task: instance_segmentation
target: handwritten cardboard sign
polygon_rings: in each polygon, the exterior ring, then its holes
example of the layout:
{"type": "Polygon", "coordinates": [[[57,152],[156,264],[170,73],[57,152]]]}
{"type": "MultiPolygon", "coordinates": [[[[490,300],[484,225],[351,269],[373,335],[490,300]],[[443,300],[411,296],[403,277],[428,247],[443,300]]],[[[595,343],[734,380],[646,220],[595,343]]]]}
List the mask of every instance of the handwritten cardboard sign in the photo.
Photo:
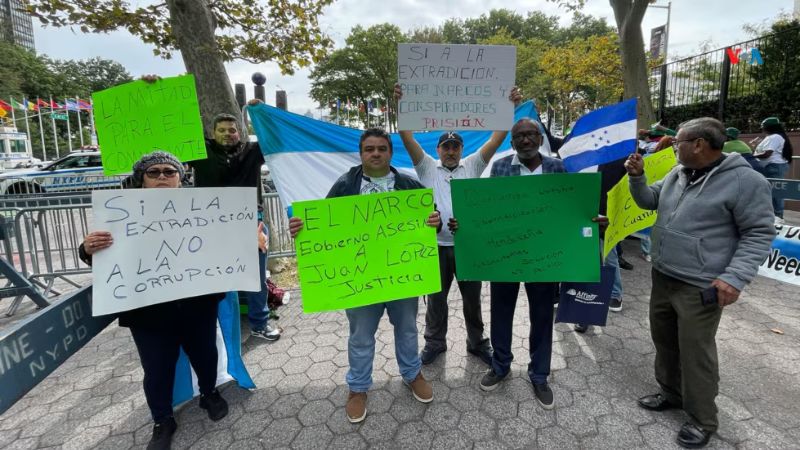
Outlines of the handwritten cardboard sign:
{"type": "Polygon", "coordinates": [[[459,279],[468,280],[519,282],[542,282],[563,281],[598,282],[600,278],[599,240],[597,224],[591,221],[598,211],[600,196],[600,173],[587,174],[551,174],[527,176],[456,180],[451,181],[454,216],[458,221],[459,228],[454,237],[457,274],[459,279]]]}
{"type": "MultiPolygon", "coordinates": [[[[609,220],[609,225],[605,233],[603,253],[604,257],[621,241],[631,234],[653,226],[657,218],[656,210],[645,210],[637,206],[631,195],[629,187],[629,178],[626,174],[608,193],[607,200],[607,213],[609,220]]],[[[671,147],[644,158],[644,169],[648,184],[652,184],[662,179],[667,175],[677,162],[674,152],[671,147]]]]}
{"type": "Polygon", "coordinates": [[[111,232],[114,242],[111,247],[98,252],[93,257],[93,316],[107,314],[204,294],[237,290],[259,291],[256,190],[252,188],[229,188],[164,189],[138,189],[119,191],[92,191],[93,229],[111,232]]]}
{"type": "Polygon", "coordinates": [[[296,202],[292,205],[295,216],[303,219],[304,227],[295,240],[304,313],[345,309],[432,293],[440,290],[439,260],[435,229],[426,225],[426,221],[433,209],[434,201],[432,189],[420,189],[310,201],[296,202]]]}
{"type": "Polygon", "coordinates": [[[508,98],[515,81],[516,59],[516,46],[426,44],[398,44],[398,80],[404,94],[398,105],[398,129],[405,130],[507,130],[513,125],[514,105],[508,98]]]}
{"type": "Polygon", "coordinates": [[[132,170],[132,165],[143,155],[156,150],[162,150],[173,154],[182,162],[207,158],[202,124],[193,74],[177,77],[165,78],[152,83],[136,81],[93,93],[94,117],[105,175],[125,174],[132,170]]]}

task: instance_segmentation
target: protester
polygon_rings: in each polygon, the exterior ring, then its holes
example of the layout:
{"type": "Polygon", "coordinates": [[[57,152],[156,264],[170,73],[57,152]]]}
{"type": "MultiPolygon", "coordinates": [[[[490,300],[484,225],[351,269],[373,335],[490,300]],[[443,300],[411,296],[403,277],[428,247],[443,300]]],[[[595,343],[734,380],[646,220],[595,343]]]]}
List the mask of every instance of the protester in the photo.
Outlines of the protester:
{"type": "MultiPolygon", "coordinates": [[[[762,160],[764,176],[768,178],[783,178],[786,174],[789,168],[793,153],[793,147],[785,132],[783,125],[777,117],[768,117],[762,121],[761,128],[767,135],[757,146],[754,153],[755,158],[762,160]]],[[[783,223],[784,208],[783,199],[774,195],[772,197],[772,203],[777,223],[783,223]]]]}
{"type": "MultiPolygon", "coordinates": [[[[418,352],[418,333],[416,321],[419,302],[418,296],[353,308],[345,310],[351,332],[348,341],[348,356],[350,368],[345,378],[350,390],[345,410],[349,421],[354,424],[363,421],[366,416],[367,392],[372,384],[372,372],[375,349],[375,336],[381,318],[385,310],[394,329],[395,352],[401,376],[410,389],[415,399],[423,403],[430,403],[433,399],[432,385],[421,374],[421,361],[418,352]]],[[[393,153],[391,139],[384,130],[375,128],[365,130],[360,139],[360,152],[361,164],[352,168],[338,179],[329,192],[326,198],[424,188],[419,182],[399,172],[390,164],[393,153]]],[[[290,221],[290,235],[296,238],[303,228],[303,220],[294,216],[290,221]]],[[[441,223],[439,212],[435,211],[426,219],[429,226],[440,229],[441,223]]]]}
{"type": "MultiPolygon", "coordinates": [[[[413,164],[418,177],[423,185],[433,189],[436,204],[442,216],[442,221],[448,221],[452,216],[452,205],[450,183],[451,179],[479,178],[505,138],[509,131],[494,131],[490,137],[477,151],[462,159],[464,139],[456,132],[445,132],[440,135],[436,150],[440,159],[436,160],[426,154],[414,137],[412,131],[404,130],[399,133],[413,164]]],[[[448,326],[448,296],[456,271],[452,232],[442,229],[437,235],[441,284],[441,291],[428,296],[426,315],[425,345],[421,354],[422,364],[430,364],[447,349],[446,337],[448,326]]],[[[456,280],[462,297],[463,310],[467,333],[467,352],[478,357],[487,364],[491,364],[492,351],[489,339],[485,337],[480,301],[482,282],[456,280]]],[[[518,89],[514,86],[508,99],[518,105],[522,98],[518,89]]],[[[399,84],[395,84],[395,100],[402,98],[402,90],[399,84]]]]}
{"type": "Polygon", "coordinates": [[[753,155],[752,149],[743,141],[739,139],[740,130],[733,127],[728,127],[726,130],[726,134],[727,140],[724,145],[723,149],[723,153],[739,153],[751,166],[754,169],[761,173],[763,169],[757,159],[753,155]]]}
{"type": "Polygon", "coordinates": [[[682,124],[674,143],[679,163],[665,178],[648,187],[641,155],[632,154],[626,163],[631,193],[638,206],[650,210],[657,210],[658,217],[652,233],[653,247],[652,289],[650,299],[650,320],[651,334],[656,348],[655,377],[661,388],[660,392],[640,398],[638,404],[643,408],[655,411],[681,407],[691,419],[683,425],[677,437],[677,443],[686,448],[704,447],[718,426],[715,398],[718,392],[719,373],[715,337],[723,307],[736,302],[743,288],[756,276],[760,264],[766,257],[775,234],[770,203],[770,184],[753,170],[739,154],[722,154],[726,129],[714,118],[699,118],[682,124]]]}
{"type": "MultiPolygon", "coordinates": [[[[623,178],[626,172],[624,166],[625,158],[603,164],[598,167],[598,170],[601,174],[601,196],[599,208],[600,215],[605,216],[607,213],[608,192],[623,178]]],[[[615,245],[603,261],[603,265],[614,268],[614,277],[609,305],[609,311],[620,312],[622,309],[623,289],[620,269],[617,254],[617,249],[615,245]]],[[[585,333],[588,329],[588,325],[584,324],[576,324],[574,328],[576,332],[585,333]]]]}
{"type": "MultiPolygon", "coordinates": [[[[146,400],[155,424],[148,446],[148,450],[169,449],[177,426],[172,409],[173,387],[179,350],[183,348],[196,375],[200,393],[199,406],[208,411],[208,417],[214,421],[220,420],[228,414],[228,405],[216,388],[218,354],[216,344],[218,303],[225,296],[221,292],[182,299],[144,307],[124,312],[119,315],[119,326],[129,327],[140,358],[144,374],[143,384],[146,400]]],[[[143,156],[133,167],[133,188],[179,188],[184,174],[183,166],[174,156],[165,152],[157,151],[143,156]]],[[[88,234],[79,248],[80,259],[91,266],[93,254],[110,247],[114,243],[111,234],[105,231],[95,231],[88,234]]]]}
{"type": "MultiPolygon", "coordinates": [[[[240,138],[239,123],[236,117],[228,114],[219,114],[213,120],[213,139],[206,139],[207,159],[191,161],[189,165],[193,168],[195,187],[256,187],[257,191],[259,223],[263,225],[263,200],[261,174],[261,167],[265,161],[258,142],[245,142],[240,138]]],[[[260,292],[244,292],[247,299],[250,336],[274,342],[280,338],[280,329],[269,325],[268,288],[266,274],[267,252],[259,251],[260,292]]],[[[257,104],[261,100],[250,100],[249,105],[257,104]]]]}
{"type": "MultiPolygon", "coordinates": [[[[528,374],[533,384],[534,392],[540,404],[546,409],[551,409],[555,401],[547,380],[550,373],[553,323],[553,299],[556,294],[558,284],[554,282],[524,282],[529,304],[530,329],[529,336],[530,361],[528,368],[528,374]]],[[[511,349],[513,318],[517,300],[520,284],[516,282],[490,282],[491,342],[494,349],[491,368],[480,381],[480,388],[485,391],[493,391],[508,374],[513,356],[511,349]]],[[[516,153],[497,160],[493,165],[490,176],[523,176],[566,172],[560,160],[541,155],[539,148],[543,141],[544,129],[540,122],[526,118],[518,121],[511,129],[512,138],[511,143],[516,153]]],[[[457,229],[457,222],[454,218],[450,223],[453,229],[457,229]]]]}

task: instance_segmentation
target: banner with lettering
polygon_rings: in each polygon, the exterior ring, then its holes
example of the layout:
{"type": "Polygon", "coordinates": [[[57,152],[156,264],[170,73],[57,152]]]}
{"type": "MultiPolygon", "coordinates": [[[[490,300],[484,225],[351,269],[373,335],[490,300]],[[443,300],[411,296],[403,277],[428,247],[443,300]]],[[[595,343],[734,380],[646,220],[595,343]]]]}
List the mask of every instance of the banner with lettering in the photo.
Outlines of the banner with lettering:
{"type": "Polygon", "coordinates": [[[513,124],[514,106],[508,97],[515,83],[516,63],[516,46],[429,44],[416,43],[412,44],[398,44],[398,80],[403,92],[403,97],[398,103],[398,129],[418,131],[425,130],[508,130],[513,124]]]}
{"type": "Polygon", "coordinates": [[[92,191],[93,230],[110,231],[114,242],[112,246],[93,255],[93,316],[109,314],[183,298],[218,292],[259,290],[256,188],[229,188],[162,189],[142,189],[92,191]]]}
{"type": "Polygon", "coordinates": [[[295,240],[299,277],[305,313],[339,310],[438,292],[441,285],[439,271],[438,249],[435,229],[425,224],[435,205],[431,188],[297,202],[293,203],[293,215],[303,220],[304,226],[295,240]]]}
{"type": "MultiPolygon", "coordinates": [[[[653,226],[657,218],[656,210],[646,210],[639,207],[632,198],[629,187],[629,178],[627,174],[608,192],[607,201],[607,213],[609,220],[609,225],[605,233],[603,253],[604,257],[620,242],[634,233],[653,226]]],[[[644,171],[649,185],[664,178],[678,162],[671,147],[644,158],[644,171]]]]}
{"type": "Polygon", "coordinates": [[[773,242],[770,253],[759,269],[759,275],[796,285],[800,285],[800,226],[776,225],[777,232],[777,236],[773,242]]]}
{"type": "Polygon", "coordinates": [[[565,281],[598,282],[600,278],[600,266],[598,225],[591,220],[598,215],[600,198],[600,173],[581,173],[452,180],[451,187],[454,216],[458,221],[459,227],[454,237],[457,274],[459,280],[505,281],[510,282],[544,282],[565,281]]]}
{"type": "Polygon", "coordinates": [[[102,160],[104,175],[125,174],[131,172],[132,166],[143,155],[160,149],[173,154],[182,162],[207,158],[202,123],[193,75],[187,75],[160,79],[152,83],[139,80],[110,88],[93,94],[94,118],[102,160]]]}

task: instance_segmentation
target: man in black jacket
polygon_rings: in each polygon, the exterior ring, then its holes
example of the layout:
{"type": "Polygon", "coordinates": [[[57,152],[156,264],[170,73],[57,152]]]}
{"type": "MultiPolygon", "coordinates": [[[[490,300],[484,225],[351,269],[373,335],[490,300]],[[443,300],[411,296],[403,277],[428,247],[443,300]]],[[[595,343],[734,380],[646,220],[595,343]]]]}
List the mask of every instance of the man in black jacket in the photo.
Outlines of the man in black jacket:
{"type": "MultiPolygon", "coordinates": [[[[418,296],[381,303],[347,309],[346,313],[349,323],[348,357],[350,367],[345,379],[351,391],[345,408],[350,423],[362,422],[366,416],[366,393],[372,384],[372,371],[375,349],[375,335],[385,309],[394,328],[395,350],[400,373],[415,399],[426,404],[433,400],[432,384],[425,380],[421,372],[421,362],[418,350],[418,332],[417,328],[418,296]]],[[[362,164],[352,168],[338,179],[328,193],[326,198],[424,188],[419,182],[399,172],[390,165],[392,154],[392,142],[388,134],[382,129],[373,128],[365,131],[360,138],[360,155],[362,164]]],[[[290,221],[290,233],[294,239],[303,227],[303,220],[294,216],[290,221]]],[[[426,221],[429,226],[441,228],[440,214],[435,210],[426,221]]]]}

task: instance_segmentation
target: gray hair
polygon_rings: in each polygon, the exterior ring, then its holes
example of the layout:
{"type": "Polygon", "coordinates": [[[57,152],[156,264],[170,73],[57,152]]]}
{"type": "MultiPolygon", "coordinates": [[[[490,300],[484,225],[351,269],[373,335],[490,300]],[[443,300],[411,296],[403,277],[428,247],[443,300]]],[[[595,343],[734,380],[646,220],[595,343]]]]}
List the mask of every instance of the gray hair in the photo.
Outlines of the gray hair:
{"type": "Polygon", "coordinates": [[[725,127],[719,120],[709,117],[703,117],[701,118],[693,119],[679,125],[679,129],[684,131],[690,139],[696,139],[701,138],[708,142],[711,148],[715,150],[721,150],[727,140],[725,127]]]}

